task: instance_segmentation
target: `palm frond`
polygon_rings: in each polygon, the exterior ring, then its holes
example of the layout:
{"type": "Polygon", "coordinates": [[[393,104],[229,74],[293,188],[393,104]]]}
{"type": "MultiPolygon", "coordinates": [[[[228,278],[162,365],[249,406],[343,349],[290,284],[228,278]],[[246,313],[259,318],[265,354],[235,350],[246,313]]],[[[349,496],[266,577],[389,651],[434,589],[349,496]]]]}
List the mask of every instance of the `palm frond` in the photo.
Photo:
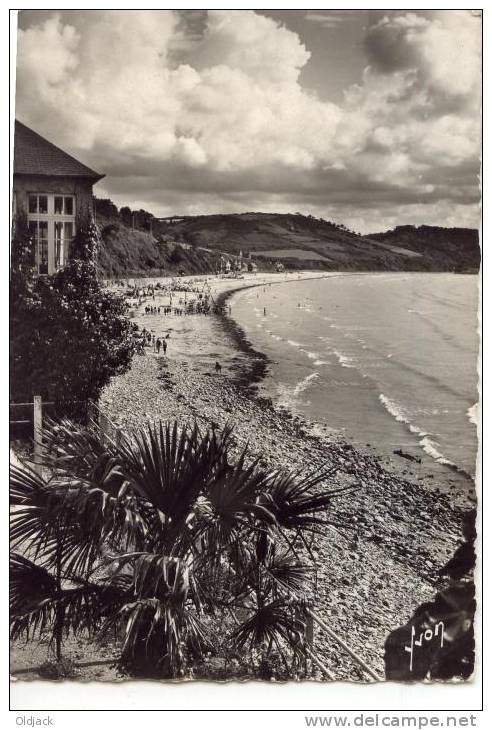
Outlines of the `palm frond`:
{"type": "Polygon", "coordinates": [[[159,528],[165,539],[167,548],[186,522],[199,495],[206,491],[208,483],[227,469],[227,446],[231,431],[229,426],[220,433],[209,431],[202,436],[196,424],[192,429],[179,429],[177,422],[165,425],[161,422],[155,426],[150,425],[136,433],[133,440],[127,440],[118,446],[118,452],[124,475],[137,495],[151,506],[158,518],[154,523],[155,532],[159,528]]]}
{"type": "Polygon", "coordinates": [[[44,567],[33,562],[17,553],[12,553],[10,560],[10,599],[11,637],[15,639],[24,636],[26,640],[51,630],[53,639],[57,622],[62,614],[63,631],[67,634],[71,631],[75,634],[83,630],[90,634],[94,633],[100,625],[103,617],[121,606],[126,596],[125,585],[121,583],[108,585],[103,583],[65,581],[60,588],[54,575],[44,567]]]}
{"type": "Polygon", "coordinates": [[[104,438],[102,432],[95,423],[85,426],[67,419],[56,421],[47,418],[43,424],[43,446],[41,456],[43,465],[58,475],[66,474],[72,479],[80,479],[96,485],[103,486],[105,491],[115,496],[122,487],[123,479],[116,453],[116,445],[109,440],[104,438]]]}
{"type": "Polygon", "coordinates": [[[123,662],[144,673],[162,672],[169,676],[176,676],[186,663],[188,651],[195,656],[201,656],[204,650],[212,648],[205,629],[190,604],[190,572],[188,566],[178,559],[147,553],[133,553],[117,557],[119,571],[131,566],[132,571],[131,586],[131,596],[119,610],[108,617],[102,629],[103,633],[116,630],[124,624],[125,629],[122,656],[123,662]]]}
{"type": "Polygon", "coordinates": [[[284,551],[280,554],[270,553],[267,557],[264,563],[264,569],[267,574],[272,579],[272,587],[275,593],[277,588],[286,592],[290,597],[295,596],[301,596],[306,586],[307,579],[312,572],[313,568],[296,560],[289,551],[284,551]]]}
{"type": "Polygon", "coordinates": [[[34,558],[42,554],[45,561],[52,564],[60,549],[65,570],[78,571],[88,574],[99,555],[104,541],[114,541],[120,544],[132,544],[145,536],[147,527],[136,506],[134,497],[122,489],[117,497],[88,482],[77,480],[67,481],[54,478],[47,481],[27,468],[13,466],[10,472],[11,502],[14,507],[11,516],[11,540],[13,549],[29,550],[34,558]]]}
{"type": "Polygon", "coordinates": [[[260,649],[273,643],[279,648],[282,641],[295,653],[302,651],[305,631],[305,624],[301,617],[285,599],[276,599],[260,607],[245,621],[234,630],[231,636],[232,644],[237,651],[248,647],[250,650],[254,648],[260,649]]]}
{"type": "Polygon", "coordinates": [[[318,489],[320,484],[333,476],[334,468],[320,468],[309,474],[295,473],[281,471],[274,474],[262,496],[260,501],[274,516],[279,526],[288,529],[304,529],[322,524],[325,520],[319,515],[331,508],[333,499],[338,495],[355,487],[346,487],[327,490],[318,489]],[[314,491],[316,487],[319,491],[314,491]]]}

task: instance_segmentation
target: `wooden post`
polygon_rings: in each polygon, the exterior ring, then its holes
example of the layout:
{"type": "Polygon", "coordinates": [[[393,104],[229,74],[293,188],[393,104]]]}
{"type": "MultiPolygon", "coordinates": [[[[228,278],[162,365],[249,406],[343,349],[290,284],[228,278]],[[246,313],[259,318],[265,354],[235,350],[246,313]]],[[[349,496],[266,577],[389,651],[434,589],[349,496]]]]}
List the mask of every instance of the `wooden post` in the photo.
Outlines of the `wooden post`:
{"type": "Polygon", "coordinates": [[[108,427],[107,429],[107,419],[105,415],[101,410],[99,413],[99,426],[101,433],[102,438],[107,436],[108,427]]]}
{"type": "Polygon", "coordinates": [[[310,649],[307,649],[307,653],[310,657],[313,663],[317,665],[320,670],[331,680],[334,681],[336,677],[332,673],[316,656],[310,649]]]}
{"type": "Polygon", "coordinates": [[[358,664],[363,668],[370,677],[376,681],[382,681],[382,679],[372,668],[368,666],[366,662],[353,651],[349,647],[322,619],[309,608],[308,607],[307,612],[320,627],[344,649],[354,660],[358,664]]]}
{"type": "Polygon", "coordinates": [[[98,411],[97,407],[93,400],[89,398],[87,409],[87,416],[88,426],[93,425],[97,426],[99,424],[98,411]]]}
{"type": "Polygon", "coordinates": [[[306,612],[305,618],[306,622],[305,633],[305,640],[307,651],[305,671],[308,673],[307,656],[312,657],[314,649],[314,622],[312,616],[306,612]]]}
{"type": "Polygon", "coordinates": [[[33,413],[33,425],[34,447],[34,461],[38,466],[38,471],[40,471],[40,467],[42,444],[42,400],[41,396],[34,396],[33,413]]]}

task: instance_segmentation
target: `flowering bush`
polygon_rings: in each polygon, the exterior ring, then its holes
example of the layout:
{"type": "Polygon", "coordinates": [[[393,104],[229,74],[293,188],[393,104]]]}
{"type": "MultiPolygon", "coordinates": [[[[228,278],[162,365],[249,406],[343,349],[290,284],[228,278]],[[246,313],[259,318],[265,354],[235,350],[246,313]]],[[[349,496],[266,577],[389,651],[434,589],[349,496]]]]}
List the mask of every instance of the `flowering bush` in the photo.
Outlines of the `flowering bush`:
{"type": "Polygon", "coordinates": [[[10,309],[11,339],[10,358],[11,396],[14,401],[31,401],[33,395],[41,395],[43,399],[65,404],[97,397],[112,375],[123,372],[129,367],[133,351],[132,333],[135,326],[127,319],[124,301],[119,297],[102,289],[96,275],[95,257],[98,240],[97,229],[91,220],[79,221],[77,235],[72,248],[73,256],[65,268],[50,276],[36,278],[28,265],[33,248],[29,239],[27,227],[17,222],[12,248],[11,303],[10,309]]]}

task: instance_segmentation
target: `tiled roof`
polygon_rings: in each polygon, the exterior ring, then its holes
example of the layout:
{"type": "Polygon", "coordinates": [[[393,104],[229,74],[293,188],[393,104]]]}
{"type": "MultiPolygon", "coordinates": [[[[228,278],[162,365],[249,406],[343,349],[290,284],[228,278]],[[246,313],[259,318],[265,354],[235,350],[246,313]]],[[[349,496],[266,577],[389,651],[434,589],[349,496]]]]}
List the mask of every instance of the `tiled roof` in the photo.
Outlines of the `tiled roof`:
{"type": "Polygon", "coordinates": [[[21,174],[78,177],[91,179],[95,182],[105,176],[96,172],[80,162],[17,120],[15,124],[14,151],[14,174],[21,174]]]}

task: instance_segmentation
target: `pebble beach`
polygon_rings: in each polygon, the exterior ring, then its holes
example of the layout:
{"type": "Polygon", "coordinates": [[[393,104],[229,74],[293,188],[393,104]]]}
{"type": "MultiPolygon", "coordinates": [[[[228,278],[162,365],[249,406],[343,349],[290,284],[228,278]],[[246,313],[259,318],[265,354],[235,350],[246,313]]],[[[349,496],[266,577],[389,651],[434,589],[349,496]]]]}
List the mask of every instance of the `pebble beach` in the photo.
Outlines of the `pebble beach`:
{"type": "MultiPolygon", "coordinates": [[[[131,430],[159,420],[221,428],[227,423],[234,425],[234,444],[238,452],[248,445],[251,457],[260,457],[262,467],[312,470],[324,464],[332,470],[331,487],[352,486],[351,490],[335,496],[329,520],[334,524],[317,538],[313,550],[317,563],[316,589],[311,591],[315,611],[382,677],[384,670],[384,642],[389,632],[407,622],[418,605],[433,598],[440,584],[438,572],[460,544],[462,513],[474,507],[469,484],[464,483],[461,498],[456,491],[456,475],[449,473],[455,489],[451,492],[431,474],[425,478],[412,472],[412,465],[398,463],[404,460],[382,458],[371,448],[362,449],[344,441],[327,429],[274,407],[270,400],[258,397],[255,386],[268,366],[263,355],[255,351],[233,319],[233,290],[288,280],[290,275],[269,275],[233,280],[209,279],[208,283],[222,314],[177,316],[145,315],[145,302],[135,309],[134,322],[168,341],[166,356],[158,355],[152,347],[145,348],[145,355],[135,355],[130,371],[113,379],[101,396],[100,407],[118,427],[131,430]],[[222,370],[217,374],[214,364],[219,361],[222,370]]],[[[339,679],[362,680],[360,670],[319,630],[315,631],[314,650],[339,679]]],[[[156,291],[153,306],[167,303],[170,297],[156,291]]]]}

